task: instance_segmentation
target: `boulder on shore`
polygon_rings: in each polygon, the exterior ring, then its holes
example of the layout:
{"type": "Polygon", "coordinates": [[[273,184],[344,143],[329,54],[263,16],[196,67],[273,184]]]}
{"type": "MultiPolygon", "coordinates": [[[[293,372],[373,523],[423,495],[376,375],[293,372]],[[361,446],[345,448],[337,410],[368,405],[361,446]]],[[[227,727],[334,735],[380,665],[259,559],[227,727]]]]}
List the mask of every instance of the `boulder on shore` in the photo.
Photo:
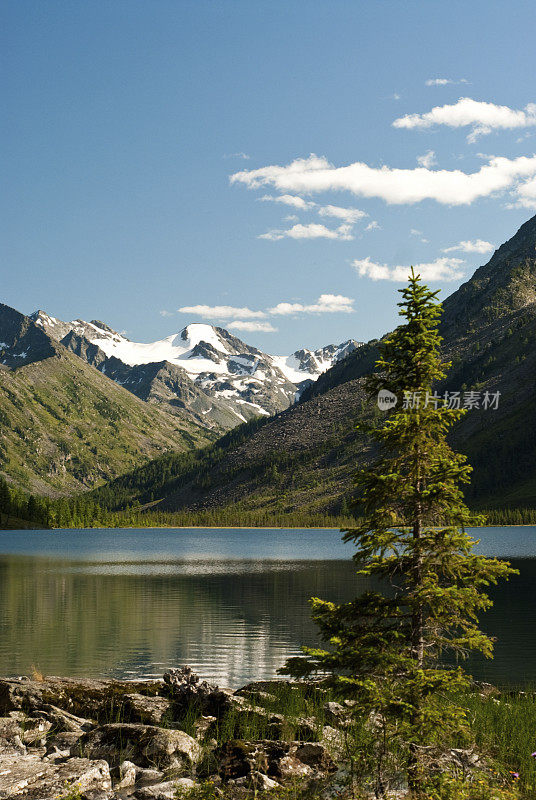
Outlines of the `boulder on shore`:
{"type": "Polygon", "coordinates": [[[113,767],[118,767],[125,759],[132,762],[139,767],[170,769],[179,773],[190,772],[201,756],[201,748],[198,742],[183,731],[136,723],[113,723],[97,727],[82,736],[73,749],[89,758],[98,759],[104,758],[113,767]]]}
{"type": "Polygon", "coordinates": [[[112,783],[108,763],[103,760],[90,760],[83,758],[69,758],[61,763],[53,763],[42,760],[38,754],[7,756],[0,754],[0,800],[54,800],[65,795],[72,788],[77,787],[82,797],[89,797],[97,791],[102,798],[112,798],[112,783]]]}
{"type": "Polygon", "coordinates": [[[24,677],[10,679],[0,678],[0,716],[16,710],[32,712],[50,705],[74,715],[108,722],[123,706],[127,695],[137,694],[149,697],[161,694],[163,681],[126,681],[49,677],[39,680],[35,680],[24,677]]]}

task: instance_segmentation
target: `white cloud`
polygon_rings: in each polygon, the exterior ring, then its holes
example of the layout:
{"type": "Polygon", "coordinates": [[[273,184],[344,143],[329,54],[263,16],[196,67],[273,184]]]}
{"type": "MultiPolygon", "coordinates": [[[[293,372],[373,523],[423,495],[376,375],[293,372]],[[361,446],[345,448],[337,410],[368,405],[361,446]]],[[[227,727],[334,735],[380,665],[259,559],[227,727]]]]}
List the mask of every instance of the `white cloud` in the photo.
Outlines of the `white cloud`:
{"type": "Polygon", "coordinates": [[[530,209],[536,209],[536,177],[517,188],[517,206],[524,207],[530,209]]]}
{"type": "MultiPolygon", "coordinates": [[[[465,261],[455,258],[441,257],[432,262],[414,265],[414,270],[424,281],[447,281],[456,280],[462,277],[463,273],[459,268],[465,261]]],[[[374,280],[386,280],[400,282],[406,282],[412,266],[391,266],[374,263],[369,257],[355,260],[351,263],[360,276],[370,278],[374,280]]]]}
{"type": "Polygon", "coordinates": [[[390,98],[396,101],[397,101],[401,99],[401,95],[398,93],[393,93],[390,98]]]}
{"type": "Polygon", "coordinates": [[[314,202],[307,201],[300,197],[294,196],[287,194],[277,196],[265,195],[258,199],[261,201],[271,201],[280,203],[302,210],[308,209],[316,205],[314,202]]]}
{"type": "Polygon", "coordinates": [[[272,308],[268,309],[269,313],[275,315],[290,315],[298,313],[350,313],[354,311],[353,304],[355,301],[351,298],[340,295],[326,294],[322,294],[315,303],[306,305],[299,303],[281,302],[272,308]]]}
{"type": "Polygon", "coordinates": [[[249,160],[250,156],[247,154],[243,152],[236,152],[238,153],[225,154],[224,157],[226,159],[233,158],[237,158],[245,160],[249,160]]]}
{"type": "Polygon", "coordinates": [[[377,230],[381,230],[381,227],[377,221],[373,220],[367,225],[365,229],[366,231],[377,230]]]}
{"type": "Polygon", "coordinates": [[[417,157],[417,161],[419,165],[428,169],[433,166],[437,164],[437,161],[435,155],[435,151],[429,150],[423,155],[417,157]]]}
{"type": "Polygon", "coordinates": [[[461,78],[463,79],[456,80],[445,78],[436,78],[434,79],[429,79],[425,81],[425,86],[445,86],[451,84],[453,85],[458,84],[466,84],[468,83],[467,79],[461,78]]]}
{"type": "MultiPolygon", "coordinates": [[[[256,320],[264,319],[270,315],[280,316],[313,313],[349,313],[354,311],[353,305],[355,301],[342,295],[328,294],[322,294],[316,302],[310,304],[281,302],[265,311],[255,311],[248,308],[240,308],[228,306],[213,306],[199,305],[179,308],[180,313],[196,314],[209,319],[222,319],[231,318],[232,322],[228,323],[226,327],[251,332],[271,332],[275,331],[270,322],[260,322],[256,320]]],[[[165,315],[170,315],[168,311],[165,315]]]]}
{"type": "Polygon", "coordinates": [[[424,114],[409,114],[395,120],[392,124],[394,128],[419,129],[425,129],[438,125],[443,125],[454,128],[470,126],[472,129],[467,138],[468,142],[474,142],[480,136],[489,133],[493,130],[523,128],[536,125],[536,104],[530,103],[522,110],[515,110],[505,106],[500,106],[493,103],[477,101],[467,97],[462,97],[454,104],[439,106],[424,114]]]}
{"type": "Polygon", "coordinates": [[[303,239],[315,239],[322,238],[344,240],[351,240],[354,238],[351,232],[351,225],[343,224],[335,229],[329,229],[325,226],[317,223],[303,224],[298,223],[288,230],[272,230],[260,235],[258,238],[272,240],[280,240],[284,238],[303,239]]]}
{"type": "Polygon", "coordinates": [[[413,204],[429,198],[446,205],[468,205],[480,198],[516,187],[521,180],[536,176],[536,155],[529,157],[522,156],[512,159],[504,157],[490,157],[487,163],[474,173],[466,173],[461,170],[430,170],[423,167],[412,169],[398,169],[385,166],[375,168],[359,161],[343,167],[335,167],[325,158],[312,154],[308,159],[297,159],[286,166],[272,165],[253,170],[246,170],[233,174],[230,179],[232,183],[240,183],[252,189],[268,185],[274,186],[281,191],[305,192],[348,191],[363,197],[378,197],[392,204],[413,204]]]}
{"type": "Polygon", "coordinates": [[[471,241],[469,240],[462,240],[457,244],[448,248],[443,249],[442,252],[446,253],[458,251],[469,253],[476,253],[485,254],[494,250],[494,245],[489,242],[479,239],[471,241]]]}
{"type": "Polygon", "coordinates": [[[177,310],[181,313],[192,314],[211,319],[226,319],[230,318],[243,319],[263,318],[267,315],[261,311],[255,311],[246,307],[220,306],[196,305],[182,307],[177,310]]]}
{"type": "Polygon", "coordinates": [[[353,208],[347,208],[331,205],[327,205],[320,208],[318,212],[320,216],[335,217],[343,220],[347,223],[352,224],[358,220],[368,216],[368,214],[361,210],[353,208]]]}
{"type": "Polygon", "coordinates": [[[166,310],[161,310],[159,313],[160,315],[164,317],[168,317],[173,316],[172,312],[170,312],[166,310]]]}
{"type": "Polygon", "coordinates": [[[273,241],[277,241],[285,238],[287,232],[275,229],[273,229],[263,234],[261,234],[256,238],[263,239],[273,241]]]}
{"type": "Polygon", "coordinates": [[[272,323],[266,322],[244,321],[236,320],[228,324],[228,328],[250,332],[263,332],[267,333],[271,332],[275,332],[278,330],[270,324],[272,323]]]}
{"type": "Polygon", "coordinates": [[[299,220],[299,217],[295,214],[288,214],[290,215],[286,215],[283,219],[285,221],[294,222],[299,220]]]}
{"type": "MultiPolygon", "coordinates": [[[[332,205],[326,205],[318,208],[319,215],[325,217],[332,217],[340,219],[349,224],[353,224],[358,220],[367,216],[366,212],[355,208],[348,208],[332,205]]],[[[261,201],[268,201],[281,203],[302,211],[308,210],[318,206],[315,202],[306,200],[299,196],[287,194],[283,194],[278,196],[268,195],[257,198],[261,201]]],[[[290,216],[285,219],[293,219],[290,216]]],[[[270,238],[266,236],[262,238],[270,238]]]]}

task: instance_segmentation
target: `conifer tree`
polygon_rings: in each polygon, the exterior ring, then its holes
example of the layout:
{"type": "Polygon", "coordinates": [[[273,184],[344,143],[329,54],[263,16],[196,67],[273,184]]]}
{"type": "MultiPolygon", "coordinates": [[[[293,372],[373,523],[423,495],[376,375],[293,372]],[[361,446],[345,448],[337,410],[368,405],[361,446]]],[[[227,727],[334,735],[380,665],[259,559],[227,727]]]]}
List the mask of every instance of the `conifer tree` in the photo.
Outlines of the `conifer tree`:
{"type": "Polygon", "coordinates": [[[0,521],[7,526],[9,522],[9,518],[12,508],[11,494],[6,480],[0,475],[0,521]],[[2,519],[2,515],[5,515],[5,520],[2,519]]]}
{"type": "Polygon", "coordinates": [[[445,439],[449,428],[465,411],[449,407],[434,390],[450,365],[441,361],[438,327],[441,310],[436,293],[429,290],[412,270],[408,286],[401,290],[400,315],[406,319],[382,344],[376,372],[366,381],[372,398],[383,388],[396,395],[397,403],[371,432],[379,450],[376,462],[357,473],[354,506],[361,521],[360,527],[342,532],[344,541],[356,542],[357,573],[374,586],[349,603],[339,605],[312,597],[312,615],[328,648],[302,648],[305,656],[289,659],[283,671],[298,678],[326,672],[338,695],[353,699],[355,713],[375,721],[378,735],[376,796],[383,797],[389,783],[387,772],[404,774],[413,797],[422,797],[432,761],[465,726],[465,714],[454,696],[471,682],[457,661],[475,650],[491,658],[493,641],[478,628],[478,614],[492,605],[485,588],[514,572],[507,563],[475,554],[471,537],[465,531],[466,526],[484,523],[483,518],[472,516],[464,502],[460,485],[468,482],[471,470],[464,455],[454,453],[445,439]]]}
{"type": "Polygon", "coordinates": [[[39,516],[38,511],[38,504],[35,497],[33,495],[29,495],[27,502],[26,516],[29,521],[37,521],[39,516]]]}

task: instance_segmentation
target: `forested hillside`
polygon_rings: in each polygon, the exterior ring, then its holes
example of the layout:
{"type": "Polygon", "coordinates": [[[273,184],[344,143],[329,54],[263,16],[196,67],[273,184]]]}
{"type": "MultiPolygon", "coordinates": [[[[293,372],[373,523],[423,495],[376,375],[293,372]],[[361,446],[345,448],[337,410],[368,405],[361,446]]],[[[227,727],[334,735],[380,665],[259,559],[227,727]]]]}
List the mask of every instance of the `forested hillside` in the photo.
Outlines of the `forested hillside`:
{"type": "Polygon", "coordinates": [[[134,468],[167,451],[182,451],[209,442],[214,435],[184,418],[142,401],[68,351],[26,316],[6,306],[0,305],[0,472],[10,484],[35,494],[52,496],[65,495],[90,488],[134,468]]]}

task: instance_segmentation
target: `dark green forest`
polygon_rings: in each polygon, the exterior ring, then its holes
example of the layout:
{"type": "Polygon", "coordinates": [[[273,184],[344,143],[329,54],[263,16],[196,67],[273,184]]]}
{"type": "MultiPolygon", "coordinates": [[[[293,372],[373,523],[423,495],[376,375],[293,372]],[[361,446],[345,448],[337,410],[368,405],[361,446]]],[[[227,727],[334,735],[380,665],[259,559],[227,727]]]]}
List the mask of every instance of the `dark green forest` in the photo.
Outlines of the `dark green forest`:
{"type": "MultiPolygon", "coordinates": [[[[87,495],[60,499],[38,498],[8,486],[5,480],[0,477],[0,529],[38,528],[103,528],[200,527],[333,528],[346,528],[355,525],[359,517],[352,514],[350,504],[344,502],[340,514],[316,514],[305,511],[286,512],[246,508],[238,504],[220,509],[188,510],[173,512],[160,511],[135,505],[116,511],[110,510],[87,495]]],[[[489,525],[513,525],[536,524],[536,509],[530,508],[479,510],[487,516],[489,525]]]]}

